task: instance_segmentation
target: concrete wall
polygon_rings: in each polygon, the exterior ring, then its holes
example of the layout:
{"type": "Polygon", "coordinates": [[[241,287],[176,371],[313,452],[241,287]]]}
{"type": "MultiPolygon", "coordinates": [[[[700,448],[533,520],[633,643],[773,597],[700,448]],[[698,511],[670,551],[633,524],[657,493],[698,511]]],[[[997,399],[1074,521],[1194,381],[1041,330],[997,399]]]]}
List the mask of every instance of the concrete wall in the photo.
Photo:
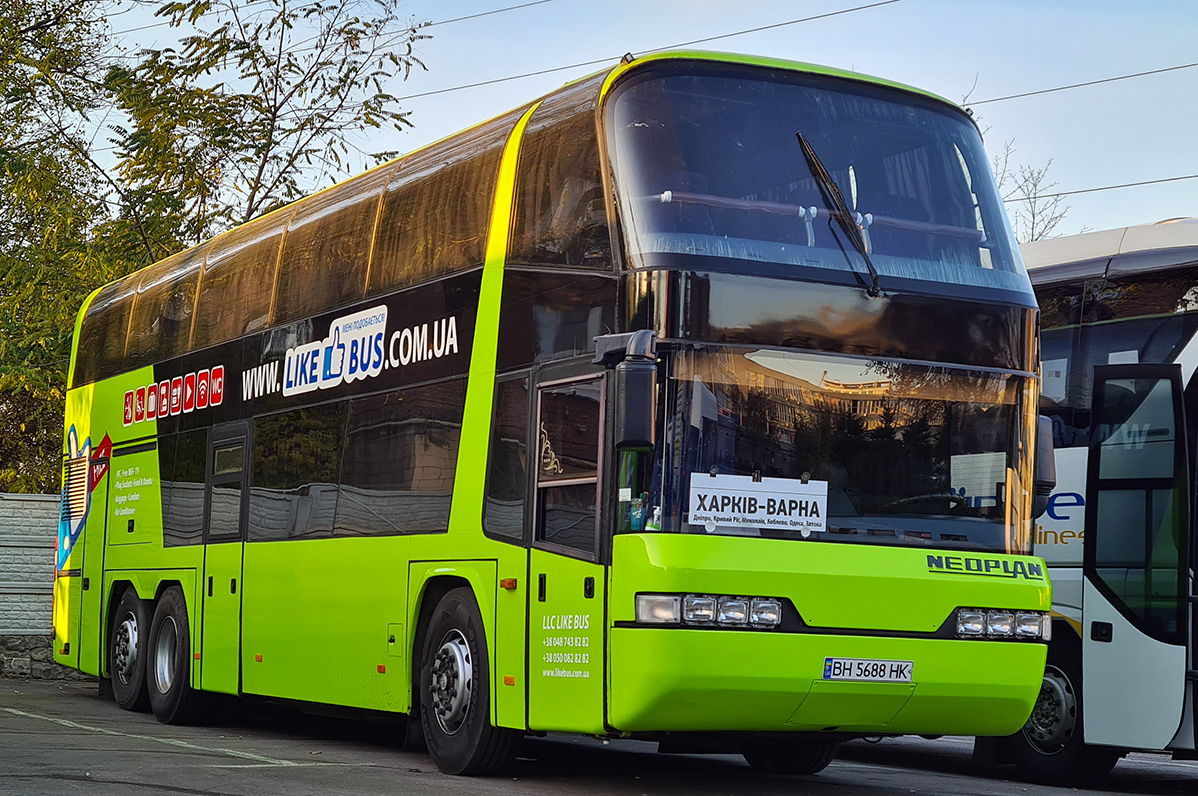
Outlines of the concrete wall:
{"type": "Polygon", "coordinates": [[[0,493],[0,676],[30,676],[42,678],[62,678],[70,672],[52,662],[52,608],[55,546],[59,514],[59,497],[55,495],[24,495],[0,493]]]}

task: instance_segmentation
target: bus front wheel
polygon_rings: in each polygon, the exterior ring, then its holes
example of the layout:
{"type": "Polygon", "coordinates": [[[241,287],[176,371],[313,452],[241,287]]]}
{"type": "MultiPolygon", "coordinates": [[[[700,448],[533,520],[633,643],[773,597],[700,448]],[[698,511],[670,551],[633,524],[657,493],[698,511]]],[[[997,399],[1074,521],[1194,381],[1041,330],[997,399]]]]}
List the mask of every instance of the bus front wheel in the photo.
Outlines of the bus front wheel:
{"type": "Polygon", "coordinates": [[[1111,770],[1121,755],[1117,749],[1085,745],[1084,740],[1080,658],[1077,650],[1068,645],[1054,644],[1049,647],[1047,662],[1041,689],[1031,715],[1021,731],[1005,739],[1009,757],[1024,778],[1043,784],[1072,785],[1100,780],[1111,770]]]}
{"type": "Polygon", "coordinates": [[[191,653],[189,623],[185,599],[179,586],[171,586],[162,595],[155,610],[149,633],[149,659],[147,675],[150,706],[158,720],[167,724],[184,724],[193,723],[202,717],[206,704],[205,695],[191,688],[191,653]]]}
{"type": "Polygon", "coordinates": [[[108,662],[114,700],[125,710],[144,712],[149,706],[145,677],[145,665],[149,625],[149,611],[147,603],[139,598],[133,588],[123,590],[114,612],[109,637],[109,649],[108,662]]]}
{"type": "Polygon", "coordinates": [[[839,747],[839,743],[827,740],[811,739],[784,740],[778,739],[761,739],[745,743],[740,751],[751,767],[766,773],[809,775],[815,774],[826,768],[834,758],[839,747]]]}
{"type": "Polygon", "coordinates": [[[480,611],[472,592],[467,588],[457,588],[446,593],[435,606],[423,638],[419,675],[420,717],[427,748],[435,764],[444,774],[485,775],[498,772],[512,759],[520,733],[490,725],[489,688],[490,679],[485,638],[480,611]]]}

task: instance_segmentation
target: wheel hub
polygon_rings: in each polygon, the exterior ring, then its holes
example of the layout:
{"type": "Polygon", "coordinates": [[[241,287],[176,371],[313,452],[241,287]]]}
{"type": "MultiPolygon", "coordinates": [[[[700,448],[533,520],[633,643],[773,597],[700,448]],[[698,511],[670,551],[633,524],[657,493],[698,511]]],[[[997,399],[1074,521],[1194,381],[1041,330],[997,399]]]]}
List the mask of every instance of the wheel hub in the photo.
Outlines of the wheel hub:
{"type": "Polygon", "coordinates": [[[1023,732],[1030,745],[1043,755],[1055,754],[1065,747],[1071,739],[1076,729],[1077,717],[1077,704],[1076,693],[1070,680],[1057,667],[1049,666],[1046,670],[1039,696],[1023,732]]]}
{"type": "Polygon", "coordinates": [[[431,683],[429,687],[433,711],[442,730],[449,736],[459,731],[467,719],[472,700],[473,670],[469,647],[462,633],[454,628],[446,635],[431,664],[431,683]]]}
{"type": "Polygon", "coordinates": [[[173,617],[167,616],[158,630],[154,656],[154,675],[155,685],[160,694],[167,694],[172,687],[175,669],[175,660],[178,631],[173,617]]]}
{"type": "Polygon", "coordinates": [[[128,685],[135,671],[137,660],[138,638],[138,628],[136,619],[130,612],[118,625],[115,633],[113,658],[115,673],[120,679],[122,683],[128,685]]]}

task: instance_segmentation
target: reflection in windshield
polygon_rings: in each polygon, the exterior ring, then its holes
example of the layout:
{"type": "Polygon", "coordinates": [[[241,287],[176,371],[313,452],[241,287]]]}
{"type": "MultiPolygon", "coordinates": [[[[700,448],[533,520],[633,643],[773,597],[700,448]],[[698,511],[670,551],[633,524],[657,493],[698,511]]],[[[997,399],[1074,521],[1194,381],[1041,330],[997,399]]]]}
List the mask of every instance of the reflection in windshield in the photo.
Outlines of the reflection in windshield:
{"type": "Polygon", "coordinates": [[[687,254],[849,271],[864,271],[860,249],[849,240],[845,227],[850,224],[860,231],[870,260],[884,278],[889,276],[1028,291],[1029,283],[1018,258],[977,130],[964,115],[916,95],[842,80],[710,66],[699,74],[654,70],[619,87],[607,115],[619,197],[634,264],[649,265],[655,256],[687,254]],[[795,142],[799,130],[844,198],[845,209],[829,207],[827,182],[821,183],[795,142]]]}
{"type": "MultiPolygon", "coordinates": [[[[1023,506],[1026,485],[1013,482],[1023,424],[1019,422],[1025,384],[1019,376],[908,364],[896,361],[873,361],[759,350],[711,349],[676,354],[665,397],[667,418],[663,455],[653,497],[661,500],[662,530],[746,534],[746,529],[691,525],[687,518],[691,473],[729,474],[827,482],[827,529],[820,540],[1007,549],[1014,516],[1028,516],[1023,506]]],[[[794,537],[784,531],[759,527],[749,535],[794,537]]]]}

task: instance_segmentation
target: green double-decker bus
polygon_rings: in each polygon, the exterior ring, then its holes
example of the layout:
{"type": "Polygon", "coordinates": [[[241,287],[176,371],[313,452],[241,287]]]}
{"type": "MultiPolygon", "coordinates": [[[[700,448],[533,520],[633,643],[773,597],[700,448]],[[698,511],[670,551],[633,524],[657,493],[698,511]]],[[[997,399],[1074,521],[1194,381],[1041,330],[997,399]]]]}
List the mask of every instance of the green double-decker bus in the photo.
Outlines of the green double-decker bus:
{"type": "Polygon", "coordinates": [[[96,291],[80,311],[70,369],[54,617],[56,661],[104,678],[122,708],[151,710],[165,723],[197,721],[213,694],[253,695],[406,714],[443,772],[484,773],[500,768],[524,733],[558,731],[659,740],[665,749],[735,749],[766,770],[819,771],[845,738],[892,733],[1003,735],[1020,729],[1040,689],[1051,595],[1042,560],[1030,555],[1038,384],[1036,302],[1004,217],[976,126],[959,107],[910,87],[806,64],[681,51],[635,59],[255,220],[96,291]]]}

